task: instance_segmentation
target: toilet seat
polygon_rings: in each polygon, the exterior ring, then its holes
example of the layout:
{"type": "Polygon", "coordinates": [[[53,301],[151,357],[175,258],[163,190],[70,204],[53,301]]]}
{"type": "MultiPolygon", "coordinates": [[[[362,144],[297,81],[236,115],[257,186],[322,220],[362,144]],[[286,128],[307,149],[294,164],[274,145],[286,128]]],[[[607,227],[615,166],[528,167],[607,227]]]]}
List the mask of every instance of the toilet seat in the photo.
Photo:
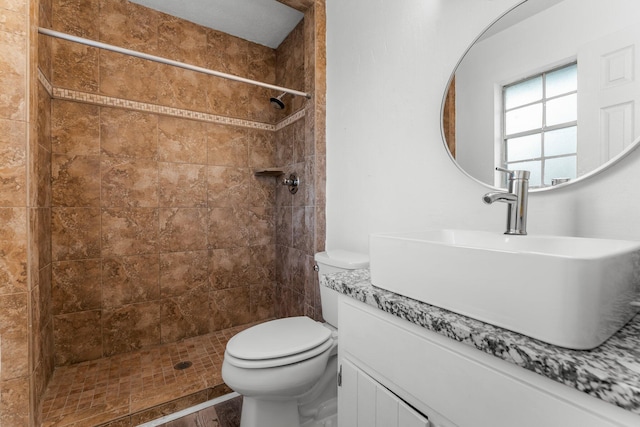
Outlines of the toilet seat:
{"type": "Polygon", "coordinates": [[[299,362],[314,357],[331,348],[335,341],[332,337],[332,331],[321,324],[305,316],[273,320],[250,328],[237,334],[228,341],[225,356],[232,365],[243,368],[265,368],[285,365],[299,362]]]}

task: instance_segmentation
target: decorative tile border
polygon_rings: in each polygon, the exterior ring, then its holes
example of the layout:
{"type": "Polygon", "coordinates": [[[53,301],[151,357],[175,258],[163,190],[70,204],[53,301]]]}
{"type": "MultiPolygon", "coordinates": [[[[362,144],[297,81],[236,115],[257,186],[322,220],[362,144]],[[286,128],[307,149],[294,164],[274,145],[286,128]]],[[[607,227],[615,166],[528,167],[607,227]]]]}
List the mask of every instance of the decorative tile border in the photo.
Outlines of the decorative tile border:
{"type": "Polygon", "coordinates": [[[44,87],[47,91],[50,96],[53,97],[53,89],[52,85],[48,80],[44,74],[42,72],[40,68],[38,68],[38,79],[39,81],[44,87]]]}
{"type": "Polygon", "coordinates": [[[298,120],[304,117],[305,117],[305,109],[302,109],[287,117],[279,122],[275,125],[275,131],[280,130],[288,126],[298,120]]]}
{"type": "Polygon", "coordinates": [[[220,124],[250,128],[271,131],[277,131],[289,125],[305,116],[305,110],[303,109],[289,116],[275,125],[200,112],[191,110],[181,109],[154,104],[135,101],[112,97],[78,91],[67,89],[53,87],[44,74],[38,68],[38,78],[48,92],[53,98],[88,103],[103,106],[124,108],[132,110],[147,112],[220,124]]]}

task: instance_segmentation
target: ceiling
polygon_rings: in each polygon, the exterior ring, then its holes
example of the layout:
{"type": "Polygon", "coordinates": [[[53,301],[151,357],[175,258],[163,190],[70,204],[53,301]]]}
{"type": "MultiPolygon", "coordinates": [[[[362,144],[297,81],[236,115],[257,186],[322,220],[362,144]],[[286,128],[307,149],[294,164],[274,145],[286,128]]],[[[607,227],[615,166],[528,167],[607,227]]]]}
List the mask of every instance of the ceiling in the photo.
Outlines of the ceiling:
{"type": "Polygon", "coordinates": [[[511,10],[497,21],[488,29],[485,32],[480,38],[480,40],[490,37],[514,25],[563,1],[565,0],[538,0],[534,1],[528,0],[511,10]]]}
{"type": "Polygon", "coordinates": [[[263,45],[276,49],[303,17],[303,13],[298,11],[275,0],[134,0],[130,1],[183,19],[263,45]]]}

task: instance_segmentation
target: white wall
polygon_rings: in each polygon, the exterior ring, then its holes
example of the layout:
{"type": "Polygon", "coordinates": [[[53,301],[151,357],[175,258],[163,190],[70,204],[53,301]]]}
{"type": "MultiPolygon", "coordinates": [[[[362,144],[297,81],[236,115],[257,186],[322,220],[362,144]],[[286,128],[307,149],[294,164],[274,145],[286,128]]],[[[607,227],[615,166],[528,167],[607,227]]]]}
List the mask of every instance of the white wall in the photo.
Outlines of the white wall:
{"type": "MultiPolygon", "coordinates": [[[[440,113],[442,98],[451,71],[467,47],[482,29],[520,0],[327,0],[327,249],[341,248],[368,252],[368,233],[449,227],[504,231],[506,212],[505,204],[484,205],[480,198],[488,189],[467,177],[450,160],[441,140],[440,113]]],[[[529,233],[640,239],[640,191],[634,183],[640,180],[640,149],[611,170],[571,187],[530,195],[529,233]]]]}

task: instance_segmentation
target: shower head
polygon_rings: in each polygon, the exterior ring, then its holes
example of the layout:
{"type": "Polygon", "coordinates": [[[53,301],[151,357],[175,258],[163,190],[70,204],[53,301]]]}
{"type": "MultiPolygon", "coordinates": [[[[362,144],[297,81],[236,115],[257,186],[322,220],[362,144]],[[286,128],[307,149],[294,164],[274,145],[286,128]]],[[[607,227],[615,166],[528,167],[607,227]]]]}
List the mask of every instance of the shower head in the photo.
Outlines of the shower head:
{"type": "Polygon", "coordinates": [[[281,99],[283,98],[286,93],[287,92],[283,92],[282,94],[277,97],[271,97],[270,100],[271,105],[275,108],[279,110],[281,110],[285,108],[285,104],[283,103],[281,99]]]}

